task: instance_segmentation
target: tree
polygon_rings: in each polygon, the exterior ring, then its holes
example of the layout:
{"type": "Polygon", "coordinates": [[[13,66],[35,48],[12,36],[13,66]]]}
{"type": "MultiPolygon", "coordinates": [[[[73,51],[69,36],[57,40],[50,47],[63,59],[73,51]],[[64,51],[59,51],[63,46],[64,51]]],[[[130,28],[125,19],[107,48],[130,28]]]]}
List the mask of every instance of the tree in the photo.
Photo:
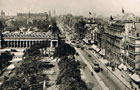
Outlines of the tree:
{"type": "Polygon", "coordinates": [[[59,84],[60,88],[58,89],[63,90],[88,90],[88,89],[84,81],[82,81],[79,68],[79,63],[74,60],[76,59],[69,59],[68,57],[64,57],[62,60],[62,57],[58,64],[59,68],[59,74],[56,81],[56,84],[59,84]]]}
{"type": "Polygon", "coordinates": [[[74,55],[76,51],[75,50],[75,49],[68,44],[61,42],[63,43],[59,43],[61,44],[56,48],[54,53],[54,57],[59,57],[60,58],[64,56],[73,55],[74,55]]]}
{"type": "Polygon", "coordinates": [[[81,20],[79,21],[76,23],[75,22],[75,26],[74,26],[76,31],[75,31],[79,36],[80,39],[83,39],[85,36],[85,32],[86,34],[87,27],[85,27],[86,23],[85,21],[81,20]]]}
{"type": "Polygon", "coordinates": [[[13,56],[9,51],[4,51],[6,52],[1,53],[0,58],[0,71],[1,71],[6,67],[11,64],[9,61],[12,60],[13,56]]]}
{"type": "Polygon", "coordinates": [[[0,23],[0,30],[3,30],[4,28],[4,26],[1,20],[0,23]]]}

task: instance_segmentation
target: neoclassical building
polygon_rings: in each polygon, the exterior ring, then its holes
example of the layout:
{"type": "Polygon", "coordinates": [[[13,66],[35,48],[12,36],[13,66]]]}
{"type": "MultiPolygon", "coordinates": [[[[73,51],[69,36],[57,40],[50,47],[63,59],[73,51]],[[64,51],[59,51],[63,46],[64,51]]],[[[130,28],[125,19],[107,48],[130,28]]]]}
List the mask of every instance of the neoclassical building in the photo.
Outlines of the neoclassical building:
{"type": "Polygon", "coordinates": [[[48,33],[49,32],[42,32],[44,33],[39,33],[27,34],[13,33],[9,34],[11,33],[7,34],[1,34],[0,37],[0,48],[6,48],[4,47],[9,48],[28,48],[37,43],[45,43],[47,41],[50,47],[53,48],[58,46],[58,36],[53,35],[48,33]]]}

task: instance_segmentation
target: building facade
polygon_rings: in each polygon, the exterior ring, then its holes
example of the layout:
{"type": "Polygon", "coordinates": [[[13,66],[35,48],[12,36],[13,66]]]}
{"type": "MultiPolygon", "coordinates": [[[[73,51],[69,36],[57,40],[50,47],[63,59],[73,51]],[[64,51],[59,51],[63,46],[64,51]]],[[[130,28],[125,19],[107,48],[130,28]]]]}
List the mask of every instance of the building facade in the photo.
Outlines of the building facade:
{"type": "Polygon", "coordinates": [[[140,36],[129,36],[129,40],[130,39],[128,43],[129,43],[128,55],[127,62],[131,67],[135,69],[140,68],[140,36]]]}
{"type": "Polygon", "coordinates": [[[5,34],[1,35],[3,36],[1,39],[2,43],[1,44],[1,48],[28,48],[35,44],[42,43],[46,43],[47,41],[48,46],[52,48],[54,48],[58,46],[58,37],[56,36],[45,33],[28,34],[17,34],[13,33],[15,34],[11,33],[13,34],[5,34]]]}
{"type": "Polygon", "coordinates": [[[122,59],[121,57],[123,53],[124,54],[125,53],[124,46],[125,41],[127,41],[129,35],[129,31],[133,28],[133,22],[129,21],[110,21],[109,24],[105,30],[106,39],[106,43],[105,52],[107,58],[113,62],[117,64],[119,64],[124,61],[122,59]]]}
{"type": "Polygon", "coordinates": [[[25,19],[23,20],[27,19],[38,20],[44,20],[48,19],[48,15],[45,11],[45,13],[32,13],[28,12],[30,13],[17,13],[17,18],[20,19],[25,19]]]}

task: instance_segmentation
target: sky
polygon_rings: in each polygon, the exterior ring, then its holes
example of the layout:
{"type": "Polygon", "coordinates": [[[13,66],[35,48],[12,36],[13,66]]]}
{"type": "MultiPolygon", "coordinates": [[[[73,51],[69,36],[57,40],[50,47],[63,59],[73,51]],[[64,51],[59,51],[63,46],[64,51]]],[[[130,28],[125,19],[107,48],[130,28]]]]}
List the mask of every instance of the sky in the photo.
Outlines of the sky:
{"type": "Polygon", "coordinates": [[[107,16],[121,14],[122,7],[124,9],[126,13],[134,13],[136,15],[140,15],[140,0],[0,0],[0,10],[2,10],[6,12],[6,14],[12,15],[16,15],[17,11],[19,13],[23,12],[28,13],[29,11],[32,12],[36,13],[37,12],[44,12],[53,11],[55,7],[55,10],[57,15],[70,13],[74,15],[79,15],[88,16],[89,12],[93,13],[97,13],[95,14],[100,15],[107,16]]]}

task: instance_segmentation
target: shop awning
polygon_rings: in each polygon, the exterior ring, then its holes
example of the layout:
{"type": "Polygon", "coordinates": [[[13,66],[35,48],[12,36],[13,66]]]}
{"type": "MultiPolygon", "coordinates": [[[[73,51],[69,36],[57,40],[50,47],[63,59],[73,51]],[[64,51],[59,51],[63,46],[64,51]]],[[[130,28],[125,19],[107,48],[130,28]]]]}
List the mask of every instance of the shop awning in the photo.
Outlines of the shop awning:
{"type": "Polygon", "coordinates": [[[140,82],[140,76],[135,73],[134,74],[130,76],[134,81],[139,82],[140,82]]]}
{"type": "Polygon", "coordinates": [[[105,55],[105,49],[102,49],[99,53],[99,54],[104,55],[105,55]]]}
{"type": "Polygon", "coordinates": [[[125,66],[122,62],[118,67],[120,69],[127,70],[126,64],[125,66]]]}
{"type": "Polygon", "coordinates": [[[92,45],[92,48],[98,52],[101,50],[95,45],[92,45]]]}
{"type": "Polygon", "coordinates": [[[16,67],[14,66],[16,65],[12,64],[8,66],[7,69],[10,70],[14,69],[16,67]]]}
{"type": "Polygon", "coordinates": [[[88,39],[84,39],[82,40],[86,43],[90,43],[88,41],[88,39]]]}

